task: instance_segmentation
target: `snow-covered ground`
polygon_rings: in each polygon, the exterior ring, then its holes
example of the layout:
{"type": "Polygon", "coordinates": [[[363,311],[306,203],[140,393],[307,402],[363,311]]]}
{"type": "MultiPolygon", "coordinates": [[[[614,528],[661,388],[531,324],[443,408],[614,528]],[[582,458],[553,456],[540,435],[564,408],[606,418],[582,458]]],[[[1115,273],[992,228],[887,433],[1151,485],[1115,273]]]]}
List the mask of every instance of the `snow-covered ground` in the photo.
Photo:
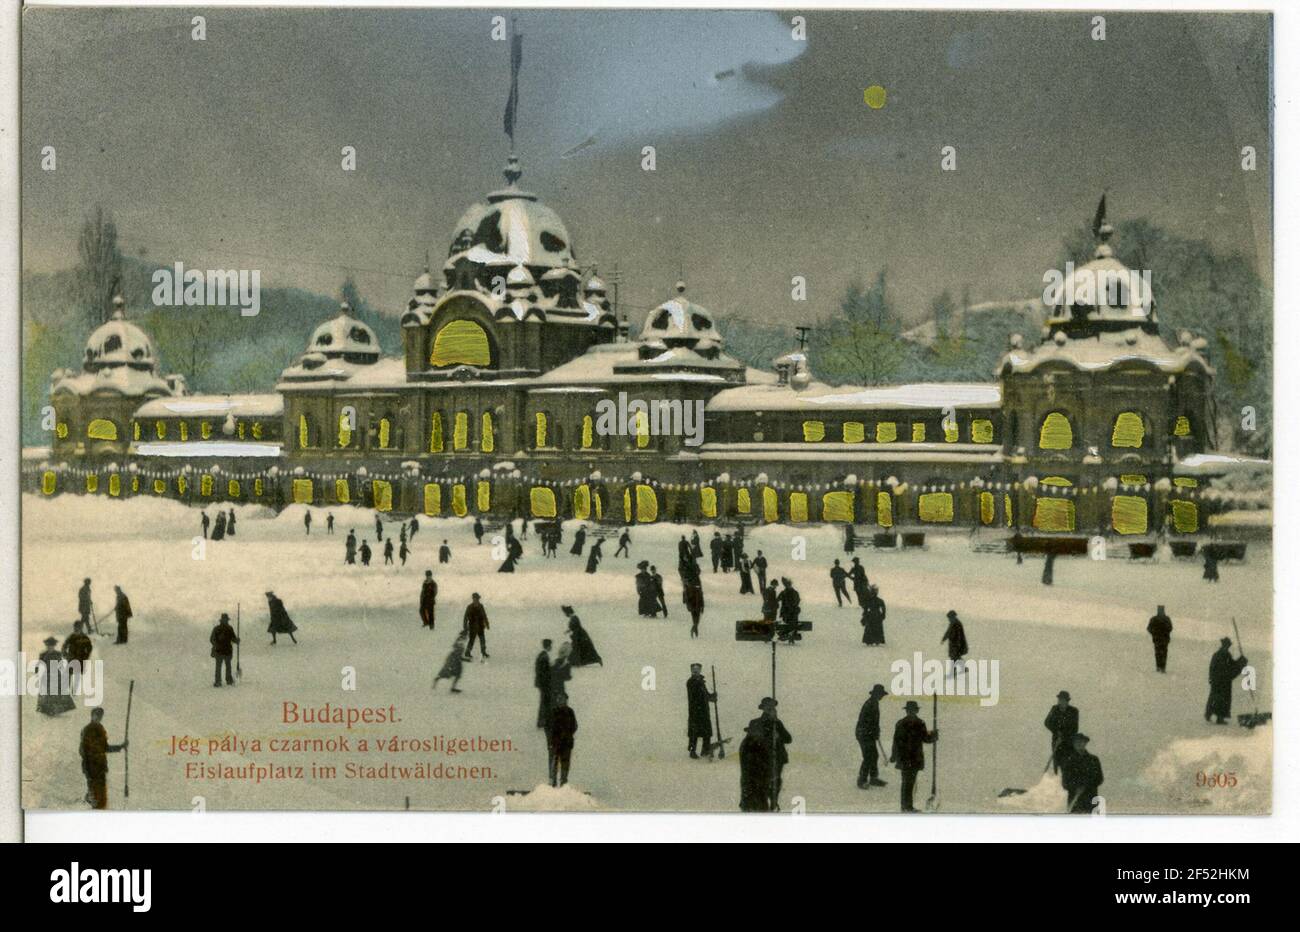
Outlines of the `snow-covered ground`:
{"type": "MultiPolygon", "coordinates": [[[[207,544],[204,560],[192,558],[199,511],[164,500],[23,497],[23,649],[34,659],[44,637],[69,633],[81,578],[91,576],[99,613],[111,607],[113,584],[122,585],[134,607],[129,646],[96,638],[96,656],[105,659],[105,723],[112,741],[121,740],[129,679],[136,682],[131,724],[130,798],[122,798],[123,757],[110,757],[110,806],[143,809],[233,808],[366,809],[580,809],[736,811],[738,804],[737,742],[770,686],[769,647],[733,640],[734,620],[758,616],[757,596],[738,596],[738,576],[704,572],[706,610],[699,640],[690,640],[675,569],[679,525],[634,528],[631,560],[613,558],[613,540],[597,576],[584,574],[585,559],[568,555],[574,524],[568,523],[559,560],[544,559],[532,534],[517,574],[499,574],[488,544],[475,546],[468,521],[422,519],[408,566],[351,566],[343,566],[343,539],[351,526],[374,547],[374,512],[335,507],[336,533],[325,536],[325,509],[315,509],[311,537],[303,536],[303,505],[281,513],[240,505],[236,538],[207,544]],[[536,791],[546,781],[546,752],[535,718],[532,663],[542,637],[563,638],[562,604],[573,604],[604,658],[604,667],[576,669],[568,691],[579,722],[570,792],[536,791]],[[724,762],[692,761],[685,754],[685,683],[692,660],[717,667],[723,733],[733,739],[724,762]],[[467,664],[459,695],[431,689],[472,591],[481,592],[491,620],[488,663],[467,664]],[[222,610],[234,615],[242,614],[242,679],[234,689],[213,689],[207,634],[222,610]],[[337,778],[270,781],[185,779],[185,763],[309,767],[313,760],[339,767],[337,778]],[[282,724],[281,704],[396,707],[399,723],[353,727],[282,724]],[[348,761],[368,766],[461,765],[491,769],[486,779],[359,779],[343,775],[348,761]],[[358,739],[489,738],[510,749],[459,753],[357,751],[358,739]],[[668,588],[669,619],[638,618],[632,574],[641,558],[658,564],[668,588]],[[261,739],[263,750],[171,757],[173,737],[261,739]],[[277,592],[299,627],[299,644],[270,645],[264,591],[277,592]],[[269,739],[350,737],[348,753],[270,752],[269,739]],[[420,580],[431,567],[440,586],[436,632],[423,631],[416,613],[420,580]],[[435,550],[444,537],[454,549],[450,566],[438,566],[435,550]],[[355,671],[356,690],[343,689],[348,668],[355,671]]],[[[780,715],[794,736],[782,804],[801,796],[808,811],[898,811],[897,773],[885,767],[886,789],[857,790],[856,716],[873,682],[891,683],[890,663],[918,652],[938,658],[947,609],[961,612],[974,659],[999,662],[999,702],[987,707],[968,697],[940,698],[939,791],[943,811],[1060,811],[1064,795],[1041,777],[1050,742],[1042,721],[1058,690],[1069,689],[1106,774],[1107,812],[1263,812],[1269,810],[1272,731],[1210,726],[1202,721],[1208,659],[1235,617],[1259,680],[1258,705],[1271,709],[1271,550],[1252,542],[1246,564],[1223,564],[1218,586],[1201,581],[1199,564],[1059,559],[1052,588],[1040,585],[1041,560],[972,552],[965,535],[931,536],[927,552],[858,552],[888,605],[887,648],[863,647],[857,609],[836,607],[826,570],[842,554],[838,529],[766,526],[747,533],[747,550],[764,549],[774,574],[793,577],[814,630],[799,647],[778,647],[780,715]],[[1155,674],[1145,625],[1161,602],[1175,623],[1168,675],[1155,674]],[[1198,772],[1236,771],[1235,788],[1198,787],[1198,772]],[[791,559],[799,536],[807,541],[807,560],[791,559]],[[1029,792],[998,799],[1004,786],[1029,792]]],[[[82,808],[85,789],[76,749],[86,710],[48,719],[24,699],[24,804],[34,808],[82,808]]],[[[905,697],[890,696],[881,703],[886,748],[905,697]]],[[[1238,691],[1233,712],[1250,709],[1250,696],[1238,691]]],[[[918,803],[929,795],[929,769],[918,784],[918,803]]]]}

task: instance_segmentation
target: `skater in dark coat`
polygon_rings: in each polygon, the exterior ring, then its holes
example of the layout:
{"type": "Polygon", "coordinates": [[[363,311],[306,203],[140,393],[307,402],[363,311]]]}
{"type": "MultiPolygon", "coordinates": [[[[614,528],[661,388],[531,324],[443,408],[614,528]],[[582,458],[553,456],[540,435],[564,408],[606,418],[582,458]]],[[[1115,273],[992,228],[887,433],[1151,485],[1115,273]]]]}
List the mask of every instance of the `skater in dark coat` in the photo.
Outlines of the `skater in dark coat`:
{"type": "Polygon", "coordinates": [[[235,644],[240,640],[232,626],[227,613],[222,613],[217,624],[211,631],[209,640],[211,648],[210,654],[214,660],[214,687],[221,688],[223,667],[226,685],[234,685],[231,667],[235,644]]]}
{"type": "Polygon", "coordinates": [[[444,539],[439,549],[439,564],[446,564],[450,562],[451,556],[451,550],[446,539],[444,539]]]}
{"type": "Polygon", "coordinates": [[[310,510],[305,512],[304,516],[305,536],[309,536],[311,531],[312,517],[310,510]]]}
{"type": "Polygon", "coordinates": [[[1104,776],[1099,759],[1087,751],[1087,746],[1090,740],[1086,734],[1077,733],[1072,736],[1072,751],[1062,764],[1062,783],[1068,795],[1068,812],[1072,814],[1089,814],[1093,811],[1094,799],[1098,797],[1100,785],[1104,782],[1104,776]]]}
{"type": "Polygon", "coordinates": [[[587,533],[585,527],[580,526],[575,532],[573,545],[569,551],[571,555],[581,555],[585,546],[586,535],[587,533]]]}
{"type": "Polygon", "coordinates": [[[126,748],[130,742],[124,740],[121,744],[113,745],[108,742],[107,733],[102,723],[104,708],[100,706],[91,709],[91,722],[82,729],[79,748],[82,770],[87,782],[86,801],[95,809],[108,809],[107,786],[107,754],[119,752],[126,748]]]}
{"type": "Polygon", "coordinates": [[[745,736],[739,747],[740,771],[740,809],[744,812],[770,812],[770,786],[772,778],[771,752],[771,741],[765,740],[763,730],[754,719],[745,727],[745,736]]]}
{"type": "Polygon", "coordinates": [[[50,637],[44,640],[45,649],[38,657],[38,680],[37,711],[48,716],[54,716],[75,709],[75,701],[72,694],[72,682],[66,658],[58,648],[58,638],[50,637]]]}
{"type": "Polygon", "coordinates": [[[226,517],[225,512],[219,511],[216,518],[212,529],[211,538],[212,541],[218,541],[223,540],[226,534],[226,517]]]}
{"type": "Polygon", "coordinates": [[[801,598],[799,593],[788,578],[782,577],[781,581],[784,587],[778,595],[779,617],[782,626],[794,626],[798,625],[801,609],[801,598]]]}
{"type": "Polygon", "coordinates": [[[293,643],[298,644],[294,635],[297,627],[288,614],[282,601],[272,592],[268,591],[265,595],[267,599],[270,617],[270,622],[267,630],[272,636],[272,645],[277,644],[277,635],[282,633],[288,635],[293,643]]]}
{"type": "Polygon", "coordinates": [[[84,578],[82,587],[78,590],[78,605],[79,619],[88,632],[94,623],[93,612],[93,603],[91,589],[91,582],[90,578],[84,578]]]}
{"type": "Polygon", "coordinates": [[[405,541],[402,540],[399,551],[399,557],[401,565],[405,566],[410,553],[410,549],[405,541]]]}
{"type": "Polygon", "coordinates": [[[1205,709],[1205,719],[1208,723],[1213,715],[1216,724],[1222,725],[1226,723],[1231,714],[1232,694],[1234,682],[1248,663],[1246,656],[1233,659],[1230,652],[1232,640],[1224,636],[1220,643],[1220,648],[1212,656],[1209,667],[1209,680],[1210,690],[1205,709]]]}
{"type": "Polygon", "coordinates": [[[451,679],[450,693],[457,693],[463,692],[458,686],[459,680],[463,674],[463,668],[466,632],[462,631],[457,636],[450,651],[438,673],[433,680],[432,689],[436,690],[438,682],[444,679],[451,679]]]}
{"type": "Polygon", "coordinates": [[[384,563],[390,566],[393,562],[394,543],[391,537],[385,542],[384,553],[384,563]]]}
{"type": "Polygon", "coordinates": [[[93,642],[85,632],[85,626],[79,620],[74,623],[74,630],[65,641],[61,649],[64,656],[70,661],[75,661],[84,666],[90,659],[93,653],[93,642]]]}
{"type": "Polygon", "coordinates": [[[666,595],[662,575],[658,573],[656,566],[650,565],[651,592],[655,600],[655,606],[653,614],[657,615],[660,611],[666,619],[668,616],[668,611],[666,603],[666,595]]]}
{"type": "Polygon", "coordinates": [[[563,786],[567,783],[578,724],[574,712],[568,705],[568,698],[566,692],[560,692],[556,696],[546,733],[548,749],[550,783],[554,787],[563,786]]]}
{"type": "Polygon", "coordinates": [[[413,517],[410,522],[410,537],[413,543],[414,536],[419,532],[419,527],[418,518],[413,517]]]}
{"type": "Polygon", "coordinates": [[[603,662],[591,638],[571,606],[562,606],[562,610],[568,619],[568,625],[569,637],[572,648],[570,659],[570,666],[585,666],[593,664],[603,666],[603,662]]]}
{"type": "Polygon", "coordinates": [[[775,621],[779,611],[779,605],[778,584],[776,580],[772,580],[769,584],[763,591],[762,617],[764,621],[775,621]]]}
{"type": "Polygon", "coordinates": [[[724,543],[719,532],[715,532],[710,542],[710,550],[713,572],[717,573],[721,564],[724,543]]]}
{"type": "Polygon", "coordinates": [[[925,766],[923,745],[937,741],[939,730],[929,731],[920,716],[918,703],[909,700],[904,706],[905,716],[896,723],[891,749],[890,760],[901,773],[900,804],[902,812],[916,812],[913,803],[914,791],[917,775],[925,766]]]}
{"type": "Polygon", "coordinates": [[[696,751],[696,741],[702,742],[701,753],[706,757],[711,758],[713,732],[710,703],[717,701],[717,695],[709,690],[702,672],[702,664],[692,663],[690,667],[690,675],[686,684],[688,707],[688,750],[690,758],[698,759],[700,755],[696,751]]]}
{"type": "Polygon", "coordinates": [[[589,574],[596,574],[597,568],[603,557],[602,550],[603,541],[598,539],[592,546],[589,552],[585,572],[589,574]]]}
{"type": "Polygon", "coordinates": [[[849,554],[854,553],[856,546],[856,534],[854,525],[850,524],[845,526],[844,539],[844,553],[849,554]]]}
{"type": "Polygon", "coordinates": [[[375,526],[377,541],[383,541],[383,528],[382,521],[379,515],[375,515],[375,526]]]}
{"type": "Polygon", "coordinates": [[[864,606],[869,586],[869,580],[864,568],[861,563],[859,558],[853,557],[849,571],[849,575],[859,606],[864,606]]]}
{"type": "Polygon", "coordinates": [[[723,573],[729,573],[734,567],[736,554],[734,547],[734,540],[730,537],[720,539],[720,564],[723,573]]]}
{"type": "Polygon", "coordinates": [[[860,748],[862,759],[857,780],[857,787],[861,789],[884,786],[886,781],[881,781],[878,774],[879,758],[877,747],[881,733],[879,699],[888,694],[882,684],[874,684],[860,711],[855,728],[855,736],[860,748]]]}
{"type": "Polygon", "coordinates": [[[205,539],[208,538],[211,521],[205,510],[201,515],[201,521],[202,535],[205,539]]]}
{"type": "Polygon", "coordinates": [[[334,531],[334,517],[332,513],[327,513],[326,524],[327,522],[327,535],[332,535],[334,531]]]}
{"type": "Polygon", "coordinates": [[[473,526],[473,532],[476,540],[476,544],[481,544],[484,533],[484,527],[480,518],[476,517],[473,526]]]}
{"type": "Polygon", "coordinates": [[[356,561],[356,539],[354,531],[350,530],[345,541],[345,564],[354,565],[356,561]]]}
{"type": "Polygon", "coordinates": [[[1156,670],[1162,673],[1166,672],[1168,649],[1171,639],[1172,627],[1172,621],[1166,613],[1164,605],[1158,605],[1156,614],[1150,618],[1147,629],[1152,641],[1156,670]]]}
{"type": "Polygon", "coordinates": [[[421,587],[419,603],[419,615],[423,626],[433,630],[435,626],[436,603],[438,587],[433,577],[431,570],[426,570],[425,577],[421,587]]]}
{"type": "Polygon", "coordinates": [[[703,553],[699,535],[697,530],[692,530],[690,542],[691,542],[691,553],[697,560],[703,557],[703,553]]]}
{"type": "Polygon", "coordinates": [[[1218,558],[1212,548],[1207,546],[1203,548],[1203,559],[1204,563],[1203,576],[1204,580],[1217,583],[1219,581],[1218,562],[1218,558]]]}
{"type": "Polygon", "coordinates": [[[1046,555],[1041,580],[1042,584],[1048,586],[1053,585],[1054,573],[1054,565],[1056,558],[1056,554],[1050,550],[1046,555]]]}
{"type": "Polygon", "coordinates": [[[1044,726],[1051,734],[1051,756],[1053,773],[1059,772],[1065,760],[1073,751],[1072,739],[1079,729],[1079,710],[1070,705],[1070,694],[1063,690],[1057,694],[1057,704],[1051,707],[1044,721],[1044,726]]]}
{"type": "Polygon", "coordinates": [[[534,685],[539,693],[539,702],[536,727],[545,728],[550,716],[552,692],[551,674],[552,672],[550,652],[552,645],[552,639],[544,639],[541,643],[542,649],[536,657],[534,664],[534,685]]]}
{"type": "Polygon", "coordinates": [[[128,644],[128,622],[133,616],[133,611],[128,598],[120,586],[114,586],[115,596],[115,614],[117,630],[115,644],[128,644]]]}
{"type": "Polygon", "coordinates": [[[363,539],[360,545],[359,551],[362,565],[365,566],[369,566],[372,553],[367,541],[363,539]]]}
{"type": "Polygon", "coordinates": [[[750,727],[757,727],[760,737],[775,754],[774,762],[769,749],[767,781],[767,811],[779,811],[779,797],[783,780],[783,770],[789,759],[786,747],[794,739],[777,716],[777,700],[771,697],[765,697],[759,704],[761,716],[750,721],[750,727]]]}
{"type": "Polygon", "coordinates": [[[837,607],[841,607],[846,599],[852,604],[852,600],[847,590],[846,581],[849,575],[840,564],[839,559],[835,559],[829,573],[832,583],[833,593],[837,601],[837,607]]]}
{"type": "Polygon", "coordinates": [[[679,564],[690,561],[693,557],[691,547],[684,534],[679,537],[678,550],[679,564]]]}
{"type": "Polygon", "coordinates": [[[634,577],[634,583],[637,595],[637,607],[638,615],[642,617],[651,617],[657,614],[657,601],[653,592],[653,581],[650,574],[648,561],[641,561],[638,565],[638,571],[634,577]]]}
{"type": "Polygon", "coordinates": [[[964,663],[963,658],[969,653],[969,649],[963,626],[955,610],[950,610],[947,614],[948,626],[942,638],[940,644],[947,642],[950,665],[949,675],[953,672],[952,667],[960,672],[964,663]]]}
{"type": "Polygon", "coordinates": [[[762,594],[767,587],[767,572],[768,562],[762,551],[758,550],[752,564],[754,571],[757,576],[759,593],[762,594]]]}
{"type": "Polygon", "coordinates": [[[690,561],[679,565],[679,574],[681,578],[683,589],[682,601],[692,620],[690,635],[693,639],[699,636],[699,623],[705,606],[703,590],[700,575],[699,565],[693,557],[690,561]]]}
{"type": "Polygon", "coordinates": [[[481,659],[486,660],[491,656],[487,653],[485,634],[490,627],[489,621],[484,608],[481,602],[479,592],[472,593],[471,602],[466,608],[463,620],[463,631],[468,635],[468,642],[465,652],[465,660],[471,660],[473,647],[476,639],[480,647],[481,659]]]}
{"type": "Polygon", "coordinates": [[[741,552],[738,563],[738,570],[741,580],[739,594],[752,594],[755,592],[752,579],[752,564],[747,554],[741,552]]]}
{"type": "Polygon", "coordinates": [[[236,536],[236,515],[233,509],[229,509],[226,532],[227,536],[232,537],[236,536]]]}
{"type": "Polygon", "coordinates": [[[885,646],[884,622],[886,617],[886,605],[884,601],[878,594],[878,586],[873,585],[868,587],[863,607],[861,621],[863,628],[862,644],[876,646],[885,646]]]}
{"type": "Polygon", "coordinates": [[[615,553],[614,557],[622,556],[630,559],[630,532],[625,528],[622,532],[619,538],[618,547],[615,553]]]}

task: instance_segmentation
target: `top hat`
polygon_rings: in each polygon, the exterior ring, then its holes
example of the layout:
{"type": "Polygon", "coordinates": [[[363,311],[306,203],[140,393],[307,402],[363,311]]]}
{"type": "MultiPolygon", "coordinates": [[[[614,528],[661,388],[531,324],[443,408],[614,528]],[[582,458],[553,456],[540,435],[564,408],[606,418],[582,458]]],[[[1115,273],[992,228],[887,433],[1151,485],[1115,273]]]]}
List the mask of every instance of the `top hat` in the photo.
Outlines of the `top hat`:
{"type": "Polygon", "coordinates": [[[918,704],[914,700],[910,700],[905,703],[904,710],[908,712],[917,712],[920,708],[918,704]]]}
{"type": "Polygon", "coordinates": [[[885,689],[882,684],[877,683],[871,688],[870,695],[872,698],[876,698],[888,695],[888,693],[885,689]]]}

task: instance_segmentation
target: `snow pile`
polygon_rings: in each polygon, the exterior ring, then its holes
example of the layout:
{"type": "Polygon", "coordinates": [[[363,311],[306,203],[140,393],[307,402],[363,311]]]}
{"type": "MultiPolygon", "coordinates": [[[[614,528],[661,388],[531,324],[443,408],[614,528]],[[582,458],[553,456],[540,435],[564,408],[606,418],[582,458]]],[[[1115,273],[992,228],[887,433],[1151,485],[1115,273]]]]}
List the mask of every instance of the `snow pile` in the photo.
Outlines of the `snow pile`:
{"type": "Polygon", "coordinates": [[[1140,781],[1167,794],[1172,805],[1196,807],[1215,812],[1270,812],[1272,745],[1271,727],[1264,726],[1252,730],[1223,728],[1210,737],[1176,740],[1157,753],[1139,777],[1140,781]]]}
{"type": "Polygon", "coordinates": [[[528,793],[520,796],[511,796],[507,803],[507,808],[513,811],[542,812],[585,811],[595,811],[600,809],[598,803],[589,795],[569,785],[556,788],[546,784],[540,784],[528,793]]]}
{"type": "Polygon", "coordinates": [[[1010,811],[1040,813],[1065,813],[1068,800],[1059,775],[1045,773],[1037,783],[1022,793],[998,798],[997,803],[1000,808],[1010,811]]]}
{"type": "MultiPolygon", "coordinates": [[[[167,498],[141,495],[124,500],[100,495],[70,498],[66,496],[49,498],[26,494],[22,496],[23,525],[33,528],[39,527],[39,540],[54,542],[63,541],[80,543],[90,541],[125,540],[136,542],[155,539],[164,532],[170,535],[200,532],[200,508],[167,498]]],[[[237,534],[240,524],[248,520],[264,520],[276,517],[274,510],[264,505],[215,502],[207,507],[210,519],[215,519],[216,511],[235,511],[237,534]]],[[[152,481],[142,477],[142,487],[152,481]]]]}

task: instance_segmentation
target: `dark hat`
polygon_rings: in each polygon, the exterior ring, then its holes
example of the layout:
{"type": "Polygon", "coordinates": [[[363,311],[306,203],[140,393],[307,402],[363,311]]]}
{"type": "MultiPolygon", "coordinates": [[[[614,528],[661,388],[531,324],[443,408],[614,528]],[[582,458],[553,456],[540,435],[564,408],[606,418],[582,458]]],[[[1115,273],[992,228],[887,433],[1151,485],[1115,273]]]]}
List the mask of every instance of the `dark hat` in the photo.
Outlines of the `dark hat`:
{"type": "Polygon", "coordinates": [[[950,619],[956,619],[958,616],[956,610],[949,610],[947,613],[947,617],[950,619]]]}
{"type": "Polygon", "coordinates": [[[56,637],[51,636],[46,638],[43,643],[47,646],[52,646],[57,645],[58,641],[56,637]]]}
{"type": "Polygon", "coordinates": [[[481,597],[479,593],[475,592],[474,591],[471,595],[472,600],[479,600],[481,597]]]}
{"type": "Polygon", "coordinates": [[[1057,699],[1063,699],[1067,700],[1071,699],[1071,694],[1067,691],[1063,690],[1057,693],[1057,699]]]}
{"type": "Polygon", "coordinates": [[[643,569],[648,567],[649,565],[648,561],[642,559],[637,565],[637,567],[643,569]]]}
{"type": "Polygon", "coordinates": [[[1086,734],[1080,732],[1073,735],[1072,739],[1076,741],[1081,741],[1085,743],[1089,743],[1090,739],[1086,734]]]}
{"type": "Polygon", "coordinates": [[[426,570],[425,575],[427,577],[431,577],[432,575],[432,571],[430,570],[426,570]]]}
{"type": "Polygon", "coordinates": [[[877,683],[872,688],[869,695],[874,698],[888,695],[888,693],[885,689],[882,684],[877,683]]]}
{"type": "Polygon", "coordinates": [[[223,612],[220,616],[219,621],[229,621],[229,617],[228,613],[223,612]]]}
{"type": "Polygon", "coordinates": [[[1220,644],[1225,647],[1231,646],[1232,642],[1230,638],[1226,637],[1222,637],[1220,644]]]}
{"type": "Polygon", "coordinates": [[[568,614],[573,614],[573,607],[568,605],[562,605],[561,608],[563,613],[568,614]]]}
{"type": "Polygon", "coordinates": [[[702,669],[702,664],[698,663],[691,663],[689,667],[693,670],[698,669],[702,669]]]}
{"type": "Polygon", "coordinates": [[[775,709],[778,705],[777,700],[771,697],[764,697],[760,702],[758,706],[759,710],[766,710],[770,708],[775,709]]]}
{"type": "Polygon", "coordinates": [[[910,712],[917,712],[920,708],[917,702],[910,700],[904,704],[904,710],[910,712]]]}

